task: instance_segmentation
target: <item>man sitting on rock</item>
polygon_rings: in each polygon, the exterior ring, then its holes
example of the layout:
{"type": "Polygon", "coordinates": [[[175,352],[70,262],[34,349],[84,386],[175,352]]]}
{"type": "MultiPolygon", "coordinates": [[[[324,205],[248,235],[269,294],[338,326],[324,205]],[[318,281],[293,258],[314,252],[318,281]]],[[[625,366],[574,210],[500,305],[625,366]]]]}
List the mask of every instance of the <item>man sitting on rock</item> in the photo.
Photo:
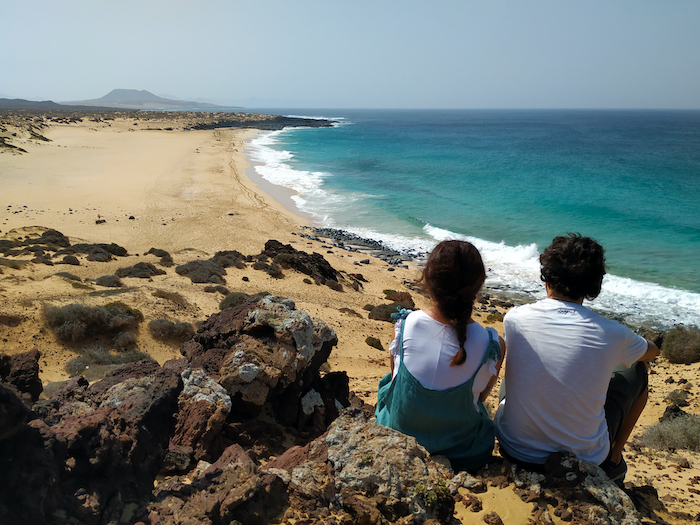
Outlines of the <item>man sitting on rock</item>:
{"type": "Polygon", "coordinates": [[[591,300],[599,295],[605,270],[604,250],[595,240],[575,234],[556,237],[540,257],[542,279],[546,284],[547,299],[511,309],[504,318],[504,332],[508,353],[505,376],[505,392],[494,420],[502,455],[535,470],[554,452],[567,451],[601,466],[612,480],[623,480],[626,470],[622,450],[648,399],[647,363],[659,354],[657,346],[618,323],[594,313],[582,305],[584,298],[591,300]]]}

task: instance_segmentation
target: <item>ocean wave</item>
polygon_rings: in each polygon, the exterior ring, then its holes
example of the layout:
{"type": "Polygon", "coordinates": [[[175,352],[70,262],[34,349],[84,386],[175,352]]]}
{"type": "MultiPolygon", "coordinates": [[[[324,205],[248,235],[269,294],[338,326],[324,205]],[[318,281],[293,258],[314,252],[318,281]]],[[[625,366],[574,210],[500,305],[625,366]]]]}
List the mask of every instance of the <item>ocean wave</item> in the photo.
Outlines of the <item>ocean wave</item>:
{"type": "MultiPolygon", "coordinates": [[[[608,274],[603,281],[601,293],[594,301],[585,301],[584,304],[594,310],[609,315],[616,316],[633,326],[645,325],[657,329],[669,329],[678,324],[700,327],[700,294],[684,290],[664,287],[654,283],[644,282],[608,274]]],[[[536,244],[509,246],[504,243],[495,243],[481,239],[462,235],[427,224],[423,229],[438,242],[447,239],[459,239],[469,241],[478,248],[488,269],[486,285],[491,288],[524,296],[535,300],[544,298],[547,294],[540,278],[539,250],[536,244]]]]}

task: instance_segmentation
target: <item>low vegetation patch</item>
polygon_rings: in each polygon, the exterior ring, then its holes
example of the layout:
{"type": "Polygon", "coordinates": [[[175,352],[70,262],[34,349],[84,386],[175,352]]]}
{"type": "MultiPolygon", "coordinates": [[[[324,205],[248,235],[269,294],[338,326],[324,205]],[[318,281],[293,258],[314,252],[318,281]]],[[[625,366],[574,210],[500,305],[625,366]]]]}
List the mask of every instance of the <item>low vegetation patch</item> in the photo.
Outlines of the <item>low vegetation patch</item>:
{"type": "Polygon", "coordinates": [[[485,321],[487,324],[491,324],[497,322],[502,322],[504,317],[505,316],[501,313],[492,313],[488,314],[485,321]]]}
{"type": "Polygon", "coordinates": [[[240,292],[232,292],[226,295],[219,305],[220,310],[223,310],[240,305],[251,299],[258,299],[270,295],[269,291],[261,291],[255,294],[247,294],[240,292]]]}
{"type": "Polygon", "coordinates": [[[217,286],[207,286],[203,288],[204,292],[209,293],[219,293],[225,296],[229,294],[230,293],[229,289],[223,286],[219,285],[217,286]]]}
{"type": "Polygon", "coordinates": [[[83,354],[67,362],[64,369],[72,376],[82,375],[89,380],[95,380],[101,378],[113,369],[126,363],[139,361],[150,358],[149,354],[136,350],[132,350],[116,353],[111,352],[107,349],[102,347],[93,347],[84,349],[83,354]]]}
{"type": "Polygon", "coordinates": [[[226,270],[222,267],[209,261],[194,260],[182,265],[177,266],[175,270],[177,274],[187,277],[194,283],[208,283],[221,285],[226,284],[225,278],[226,270]]]}
{"type": "Polygon", "coordinates": [[[60,277],[73,281],[81,282],[82,280],[80,277],[74,274],[67,272],[59,272],[55,274],[56,276],[60,277]]]}
{"type": "Polygon", "coordinates": [[[95,289],[91,286],[87,284],[85,284],[81,282],[71,281],[71,286],[74,288],[84,290],[93,290],[95,289]]]}
{"type": "Polygon", "coordinates": [[[164,341],[170,341],[183,342],[192,338],[195,334],[195,330],[191,323],[183,322],[175,322],[162,318],[152,320],[148,324],[149,331],[154,338],[164,341]]]}
{"type": "Polygon", "coordinates": [[[170,301],[184,307],[190,306],[185,297],[180,294],[176,292],[170,292],[162,290],[157,290],[152,292],[152,296],[157,298],[161,298],[170,301]]]}
{"type": "Polygon", "coordinates": [[[700,417],[689,414],[685,414],[669,420],[661,422],[647,430],[643,435],[641,440],[646,446],[660,450],[677,449],[682,449],[694,451],[700,451],[700,417]]]}
{"type": "Polygon", "coordinates": [[[406,303],[410,305],[410,308],[415,308],[415,304],[411,296],[408,292],[401,292],[393,290],[388,289],[383,291],[387,300],[398,302],[406,303]]]}
{"type": "Polygon", "coordinates": [[[143,315],[139,310],[132,308],[121,302],[113,302],[106,305],[92,307],[75,303],[60,307],[54,306],[46,306],[43,311],[44,319],[59,340],[66,342],[81,342],[98,336],[115,334],[134,329],[143,321],[143,315]]]}
{"type": "Polygon", "coordinates": [[[100,286],[116,288],[122,287],[124,286],[122,282],[118,276],[111,274],[113,275],[105,275],[97,278],[95,283],[100,286]]]}
{"type": "Polygon", "coordinates": [[[121,278],[126,277],[145,278],[149,278],[153,276],[166,274],[167,272],[154,266],[153,264],[145,262],[140,262],[132,266],[118,269],[115,273],[116,276],[121,278]]]}
{"type": "Polygon", "coordinates": [[[700,330],[679,325],[665,334],[660,353],[672,363],[688,364],[700,361],[700,330]]]}
{"type": "Polygon", "coordinates": [[[4,258],[0,258],[0,266],[2,266],[17,270],[21,269],[29,263],[28,261],[11,260],[4,258]]]}
{"type": "Polygon", "coordinates": [[[384,348],[381,342],[378,338],[372,336],[368,336],[365,341],[367,345],[368,345],[379,350],[384,350],[384,348]]]}
{"type": "Polygon", "coordinates": [[[225,296],[224,299],[220,302],[219,307],[220,310],[225,310],[225,309],[237,306],[246,302],[251,296],[242,292],[232,292],[225,296]]]}

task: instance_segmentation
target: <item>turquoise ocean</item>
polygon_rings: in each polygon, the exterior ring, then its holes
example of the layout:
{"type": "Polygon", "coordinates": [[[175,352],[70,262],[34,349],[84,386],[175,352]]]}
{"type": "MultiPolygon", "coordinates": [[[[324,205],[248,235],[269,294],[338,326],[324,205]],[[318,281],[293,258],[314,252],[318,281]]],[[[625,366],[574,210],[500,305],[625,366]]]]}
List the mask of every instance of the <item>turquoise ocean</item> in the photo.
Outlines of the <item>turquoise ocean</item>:
{"type": "Polygon", "coordinates": [[[479,248],[488,269],[487,288],[535,299],[545,296],[539,277],[538,256],[556,235],[574,232],[593,237],[605,247],[608,270],[600,297],[586,305],[595,310],[615,315],[631,324],[667,329],[677,324],[700,327],[700,111],[540,110],[254,110],[260,112],[336,120],[332,128],[293,128],[260,134],[249,142],[245,151],[254,163],[256,174],[271,183],[295,190],[294,201],[299,211],[311,215],[315,226],[336,228],[378,240],[395,249],[414,255],[428,253],[439,240],[454,238],[469,240],[479,248]]]}

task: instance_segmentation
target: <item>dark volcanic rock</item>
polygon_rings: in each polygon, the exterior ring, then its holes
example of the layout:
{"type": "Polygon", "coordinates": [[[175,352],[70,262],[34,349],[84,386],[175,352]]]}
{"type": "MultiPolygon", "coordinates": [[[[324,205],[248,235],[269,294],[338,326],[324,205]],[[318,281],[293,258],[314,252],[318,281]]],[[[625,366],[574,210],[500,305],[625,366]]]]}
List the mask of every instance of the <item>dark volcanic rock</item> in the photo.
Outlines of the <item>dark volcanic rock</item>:
{"type": "Polygon", "coordinates": [[[40,354],[38,350],[33,350],[23,353],[10,356],[0,353],[0,381],[13,385],[18,391],[29,395],[32,403],[37,400],[43,389],[42,383],[39,377],[39,362],[40,354]]]}
{"type": "Polygon", "coordinates": [[[67,523],[96,524],[118,522],[127,504],[149,497],[174,425],[173,415],[182,385],[179,375],[163,370],[139,379],[129,379],[93,396],[83,391],[85,408],[76,414],[63,412],[58,421],[50,425],[42,419],[34,419],[9,438],[4,440],[0,452],[0,468],[4,474],[0,479],[0,516],[3,522],[37,524],[67,523]]]}
{"type": "MultiPolygon", "coordinates": [[[[325,323],[295,309],[293,301],[269,296],[254,302],[248,302],[213,315],[202,325],[193,339],[183,345],[182,352],[190,361],[193,367],[200,367],[223,386],[231,397],[234,412],[248,416],[258,414],[265,403],[270,402],[276,413],[285,414],[285,425],[295,418],[298,430],[308,430],[307,418],[300,414],[308,415],[325,405],[319,393],[311,387],[318,378],[318,369],[327,359],[333,346],[337,343],[337,336],[325,323]]],[[[349,403],[346,398],[340,402],[346,407],[349,403]]]]}
{"type": "Polygon", "coordinates": [[[308,254],[305,252],[297,250],[290,245],[285,245],[275,240],[268,240],[262,253],[273,260],[277,264],[284,269],[290,268],[310,276],[315,280],[317,284],[326,284],[326,281],[339,281],[341,273],[336,270],[327,262],[323,256],[317,253],[308,254]]]}

